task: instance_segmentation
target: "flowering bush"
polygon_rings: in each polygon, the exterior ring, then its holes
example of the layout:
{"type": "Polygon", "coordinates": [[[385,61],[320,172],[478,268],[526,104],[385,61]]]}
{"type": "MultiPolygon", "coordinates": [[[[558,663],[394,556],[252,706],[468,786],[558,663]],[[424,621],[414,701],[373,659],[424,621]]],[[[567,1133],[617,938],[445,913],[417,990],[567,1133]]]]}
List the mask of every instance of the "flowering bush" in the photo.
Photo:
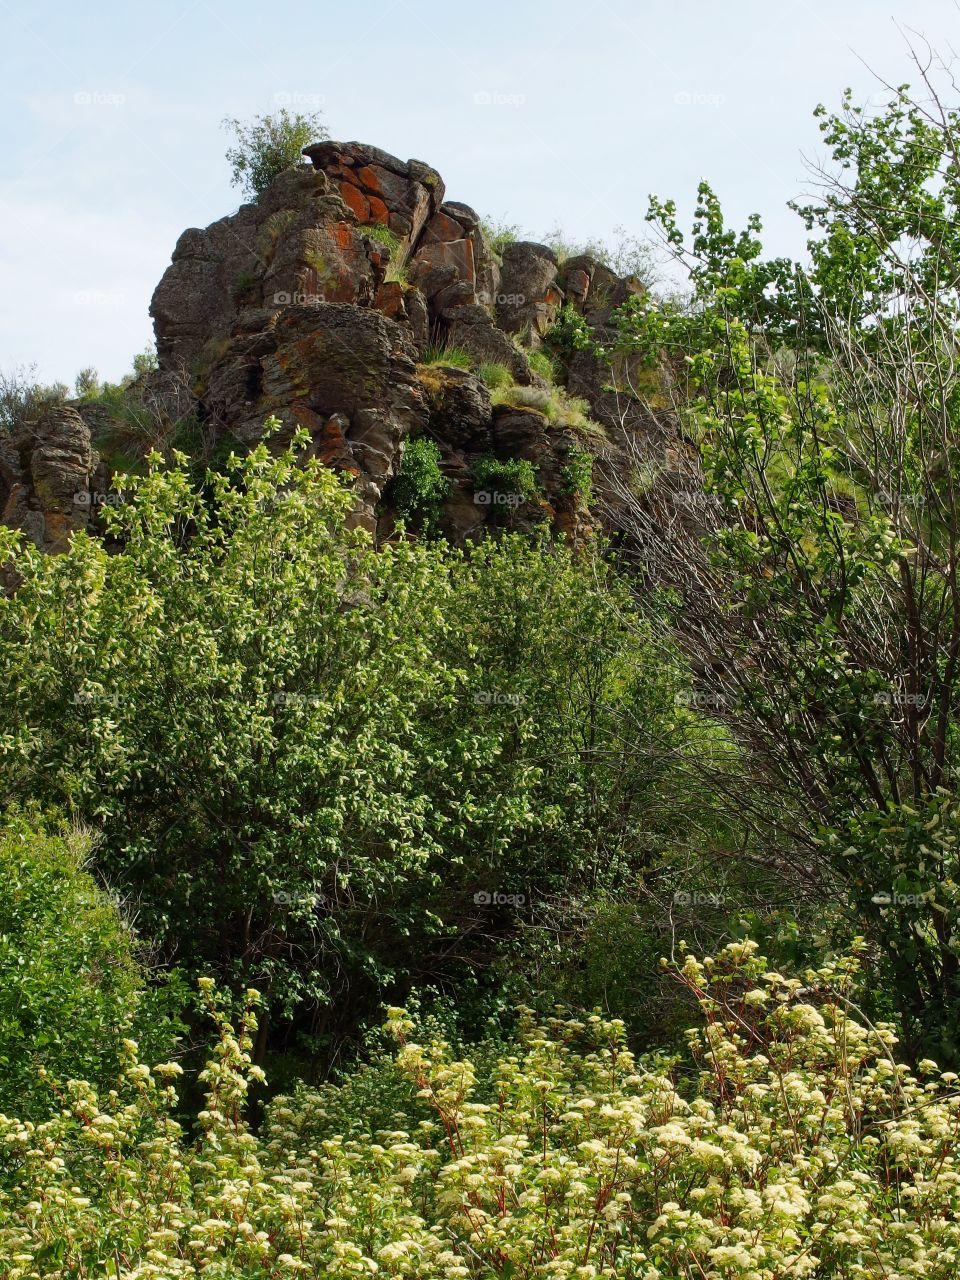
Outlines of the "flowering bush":
{"type": "Polygon", "coordinates": [[[208,1093],[193,1143],[171,1117],[173,1064],[147,1069],[128,1042],[129,1065],[117,1090],[100,1099],[89,1085],[75,1083],[61,1115],[42,1126],[0,1118],[4,1186],[0,1204],[0,1253],[4,1277],[282,1277],[407,1276],[425,1280],[460,1277],[635,1277],[644,1280],[783,1280],[787,1277],[906,1277],[953,1280],[960,1258],[957,1077],[923,1061],[916,1076],[893,1060],[890,1028],[866,1026],[854,1017],[857,962],[849,959],[791,980],[768,970],[752,943],[737,943],[710,960],[687,957],[675,972],[699,1003],[701,1023],[689,1036],[695,1075],[663,1062],[646,1066],[626,1051],[622,1024],[596,1016],[538,1026],[528,1019],[515,1052],[481,1072],[438,1040],[419,1045],[405,1011],[392,1010],[389,1025],[400,1044],[395,1063],[364,1068],[343,1088],[328,1087],[274,1100],[257,1135],[244,1122],[255,999],[236,1032],[203,984],[221,1039],[204,1075],[208,1093]],[[364,1131],[362,1115],[348,1113],[391,1074],[399,1127],[364,1131]]]}

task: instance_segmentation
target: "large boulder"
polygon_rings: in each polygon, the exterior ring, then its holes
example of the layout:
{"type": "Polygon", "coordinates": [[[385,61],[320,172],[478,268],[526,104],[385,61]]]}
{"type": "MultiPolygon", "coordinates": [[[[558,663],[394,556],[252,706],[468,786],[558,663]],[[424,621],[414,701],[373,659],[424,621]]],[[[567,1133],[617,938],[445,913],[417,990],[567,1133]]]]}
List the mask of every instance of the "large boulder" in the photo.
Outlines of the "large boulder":
{"type": "Polygon", "coordinates": [[[426,403],[428,427],[432,438],[443,441],[451,450],[481,453],[491,447],[492,412],[489,392],[484,383],[473,373],[458,367],[437,365],[417,369],[418,381],[426,403]]]}
{"type": "Polygon", "coordinates": [[[150,305],[161,368],[182,368],[200,377],[229,335],[239,315],[249,307],[278,307],[301,301],[325,301],[369,305],[384,274],[380,261],[382,246],[372,246],[363,237],[352,214],[323,174],[304,167],[281,174],[258,201],[202,230],[192,227],[180,236],[170,265],[156,289],[150,305]]]}
{"type": "MultiPolygon", "coordinates": [[[[480,219],[469,205],[445,199],[443,180],[430,166],[362,143],[325,141],[304,149],[309,164],[280,175],[258,200],[208,228],[184,233],[152,302],[162,377],[176,374],[196,395],[196,413],[207,435],[228,434],[243,446],[262,438],[264,418],[275,414],[284,425],[278,445],[299,425],[309,430],[312,453],[354,478],[358,521],[383,533],[389,528],[391,494],[407,437],[426,430],[436,442],[451,489],[439,526],[457,541],[504,521],[523,528],[546,518],[568,533],[579,520],[563,474],[572,443],[535,411],[494,409],[476,369],[483,364],[501,364],[518,385],[547,388],[524,352],[537,349],[566,298],[600,329],[626,288],[607,267],[587,255],[567,261],[561,271],[553,249],[531,241],[506,245],[501,264],[485,239],[480,219]],[[543,480],[545,500],[508,512],[479,510],[471,482],[475,465],[489,451],[529,459],[543,480]],[[462,348],[474,362],[474,371],[422,363],[428,347],[462,348]]],[[[642,421],[634,408],[625,429],[608,400],[605,369],[577,355],[569,371],[571,393],[583,394],[620,440],[642,421]]]]}
{"type": "Polygon", "coordinates": [[[557,283],[558,268],[556,254],[549,247],[536,243],[519,241],[508,244],[504,249],[496,311],[498,324],[506,333],[522,335],[529,346],[537,347],[542,337],[556,320],[558,311],[563,302],[563,294],[557,283]]]}
{"type": "Polygon", "coordinates": [[[416,242],[426,223],[443,202],[444,186],[439,174],[428,165],[418,160],[403,161],[378,148],[355,142],[344,143],[326,141],[305,148],[303,153],[336,187],[361,224],[375,224],[387,227],[410,247],[416,242]]]}

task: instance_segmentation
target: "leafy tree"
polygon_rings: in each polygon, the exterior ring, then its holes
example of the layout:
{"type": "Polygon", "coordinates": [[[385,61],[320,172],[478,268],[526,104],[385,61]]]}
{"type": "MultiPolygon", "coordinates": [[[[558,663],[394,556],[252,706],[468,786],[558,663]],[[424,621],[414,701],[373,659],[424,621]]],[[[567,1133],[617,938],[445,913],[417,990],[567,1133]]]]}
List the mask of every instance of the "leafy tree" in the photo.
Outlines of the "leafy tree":
{"type": "Polygon", "coordinates": [[[717,716],[744,746],[754,785],[746,778],[737,802],[745,813],[757,796],[757,822],[768,823],[770,787],[781,796],[776,826],[783,875],[845,905],[872,939],[915,1054],[927,1049],[952,1062],[960,1057],[954,1012],[960,996],[957,779],[960,699],[960,512],[958,508],[960,391],[954,357],[960,256],[957,111],[941,99],[918,101],[903,87],[889,107],[869,114],[847,100],[838,115],[819,114],[835,164],[822,175],[822,197],[803,208],[807,225],[817,230],[807,266],[761,261],[758,219],[740,236],[726,230],[716,199],[704,186],[690,255],[668,204],[653,203],[652,214],[690,267],[694,305],[683,307],[644,299],[623,310],[620,351],[658,364],[681,423],[684,441],[670,465],[682,497],[701,496],[696,514],[663,488],[634,499],[635,530],[717,716]]]}
{"type": "Polygon", "coordinates": [[[399,541],[375,552],[366,533],[345,527],[352,498],[326,468],[260,448],[196,485],[186,459],[166,470],[155,456],[147,474],[118,481],[123,501],[103,514],[118,549],[79,535],[63,557],[44,557],[7,530],[2,537],[20,586],[0,603],[0,660],[9,676],[0,694],[2,795],[36,798],[102,830],[97,860],[110,882],[135,902],[142,927],[168,958],[199,971],[211,965],[235,984],[260,982],[276,1019],[295,1012],[312,1036],[336,1035],[374,1007],[383,990],[414,976],[447,988],[517,928],[517,913],[476,899],[499,892],[523,901],[621,875],[654,859],[670,820],[666,802],[650,815],[684,737],[674,714],[672,673],[623,619],[632,604],[607,567],[516,538],[459,552],[442,544],[399,541]]]}
{"type": "Polygon", "coordinates": [[[231,166],[233,184],[241,187],[246,195],[255,201],[280,173],[301,163],[302,151],[309,144],[329,138],[328,130],[320,123],[319,113],[292,113],[284,107],[273,113],[257,117],[247,124],[235,118],[225,118],[222,126],[233,135],[234,143],[225,154],[231,166]]]}

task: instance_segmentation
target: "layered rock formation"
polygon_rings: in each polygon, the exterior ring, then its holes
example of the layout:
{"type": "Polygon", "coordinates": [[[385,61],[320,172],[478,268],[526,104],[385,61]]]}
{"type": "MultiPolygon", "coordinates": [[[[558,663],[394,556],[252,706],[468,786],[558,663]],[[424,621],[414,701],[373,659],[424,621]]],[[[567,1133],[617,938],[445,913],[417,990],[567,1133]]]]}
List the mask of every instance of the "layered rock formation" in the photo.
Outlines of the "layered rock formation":
{"type": "MultiPolygon", "coordinates": [[[[587,451],[597,457],[596,481],[610,500],[618,487],[607,483],[634,450],[638,435],[654,440],[660,428],[640,401],[607,391],[609,372],[587,354],[575,355],[564,373],[571,393],[586,400],[602,431],[559,425],[545,413],[546,383],[531,367],[529,356],[538,349],[567,302],[601,331],[634,286],[587,256],[559,264],[551,248],[526,242],[507,244],[501,259],[490,248],[473,209],[445,199],[444,182],[432,167],[356,143],[323,142],[305,149],[309,163],[281,174],[258,200],[205,228],[184,231],[151,301],[159,363],[158,382],[189,388],[193,414],[204,432],[247,446],[262,437],[266,417],[276,415],[284,425],[279,444],[299,427],[310,434],[312,452],[356,482],[356,520],[383,537],[395,526],[391,495],[408,440],[425,435],[435,441],[450,488],[438,528],[457,541],[495,526],[526,528],[548,521],[557,533],[578,537],[594,520],[570,479],[570,459],[587,451]],[[476,491],[476,463],[488,459],[529,461],[538,477],[539,497],[501,504],[476,491]],[[483,365],[501,365],[500,377],[529,395],[500,395],[495,405],[481,375],[483,365]],[[471,358],[471,370],[444,362],[444,351],[471,358]]],[[[74,496],[92,492],[97,462],[83,417],[67,407],[39,425],[31,442],[11,442],[0,462],[4,519],[26,529],[41,545],[55,550],[74,528],[84,527],[95,504],[74,496]]]]}
{"type": "Polygon", "coordinates": [[[94,485],[97,457],[92,446],[90,429],[76,410],[66,406],[56,406],[45,411],[35,423],[26,424],[12,435],[0,438],[0,521],[21,530],[41,549],[50,552],[63,551],[74,531],[87,527],[99,495],[94,485]]]}

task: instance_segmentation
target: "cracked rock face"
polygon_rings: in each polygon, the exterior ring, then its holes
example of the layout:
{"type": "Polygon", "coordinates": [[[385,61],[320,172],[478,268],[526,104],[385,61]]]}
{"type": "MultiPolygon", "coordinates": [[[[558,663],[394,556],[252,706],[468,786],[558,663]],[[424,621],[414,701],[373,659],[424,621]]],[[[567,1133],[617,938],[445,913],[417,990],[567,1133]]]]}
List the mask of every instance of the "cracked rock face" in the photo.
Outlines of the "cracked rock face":
{"type": "Polygon", "coordinates": [[[42,550],[55,553],[64,550],[74,532],[88,527],[98,494],[91,486],[98,461],[92,447],[90,430],[78,412],[66,406],[57,406],[48,410],[35,422],[0,441],[0,518],[5,524],[21,530],[42,550]]]}
{"type": "Polygon", "coordinates": [[[545,246],[529,242],[516,242],[506,246],[504,250],[499,294],[497,298],[497,316],[501,329],[510,334],[526,334],[531,345],[537,345],[556,319],[565,297],[557,282],[558,265],[555,253],[545,246]]]}
{"type": "MultiPolygon", "coordinates": [[[[159,362],[158,385],[177,385],[205,438],[253,445],[271,414],[281,420],[280,444],[298,427],[309,431],[311,452],[354,480],[357,521],[378,536],[389,536],[396,520],[390,497],[408,439],[425,434],[435,441],[451,489],[437,524],[453,541],[478,536],[490,528],[529,528],[546,521],[559,534],[581,537],[592,521],[567,490],[562,471],[572,448],[593,450],[602,464],[597,478],[616,466],[624,432],[649,429],[650,417],[634,404],[627,425],[609,403],[606,372],[578,355],[570,368],[569,391],[588,400],[595,417],[621,436],[599,445],[556,428],[536,409],[492,405],[488,389],[474,372],[424,359],[429,348],[462,348],[476,364],[502,364],[518,387],[547,389],[528,361],[566,301],[602,330],[629,286],[589,256],[569,259],[561,270],[552,249],[532,242],[507,244],[500,262],[484,238],[479,217],[467,204],[446,200],[443,179],[423,161],[400,159],[367,144],[326,141],[304,149],[308,163],[282,173],[258,199],[205,228],[183,232],[151,302],[159,362]],[[475,500],[472,472],[479,459],[526,459],[536,466],[543,494],[539,501],[492,511],[475,500]]],[[[60,408],[34,427],[29,439],[4,441],[0,462],[1,516],[48,550],[62,549],[73,530],[90,526],[94,502],[74,495],[108,489],[108,477],[97,472],[86,406],[60,408]]]]}

